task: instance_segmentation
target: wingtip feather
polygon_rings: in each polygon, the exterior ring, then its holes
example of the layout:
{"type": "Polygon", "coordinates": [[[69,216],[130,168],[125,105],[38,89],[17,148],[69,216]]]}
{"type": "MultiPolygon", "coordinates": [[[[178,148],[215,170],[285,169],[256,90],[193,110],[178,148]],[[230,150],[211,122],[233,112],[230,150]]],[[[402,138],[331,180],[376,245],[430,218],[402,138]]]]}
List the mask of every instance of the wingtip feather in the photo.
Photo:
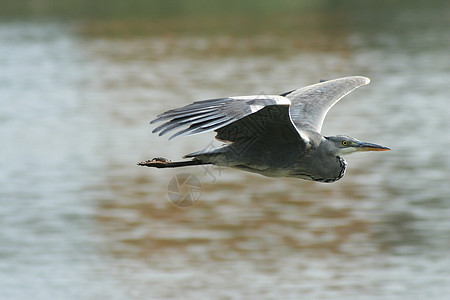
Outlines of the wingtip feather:
{"type": "Polygon", "coordinates": [[[370,78],[363,76],[352,76],[353,78],[361,80],[362,84],[362,85],[366,85],[370,83],[371,79],[370,81],[370,78]]]}

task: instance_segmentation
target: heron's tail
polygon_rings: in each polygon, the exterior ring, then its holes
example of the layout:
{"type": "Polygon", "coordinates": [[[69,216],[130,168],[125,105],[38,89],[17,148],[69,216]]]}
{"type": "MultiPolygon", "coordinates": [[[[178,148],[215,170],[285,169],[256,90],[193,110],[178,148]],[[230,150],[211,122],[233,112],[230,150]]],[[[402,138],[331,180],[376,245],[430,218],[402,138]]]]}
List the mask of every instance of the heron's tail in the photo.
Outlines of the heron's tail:
{"type": "Polygon", "coordinates": [[[172,168],[189,166],[200,165],[210,164],[211,163],[200,161],[202,160],[196,159],[194,158],[193,160],[185,161],[181,161],[173,162],[164,158],[154,158],[154,159],[141,162],[140,162],[136,165],[143,166],[161,168],[172,168]]]}

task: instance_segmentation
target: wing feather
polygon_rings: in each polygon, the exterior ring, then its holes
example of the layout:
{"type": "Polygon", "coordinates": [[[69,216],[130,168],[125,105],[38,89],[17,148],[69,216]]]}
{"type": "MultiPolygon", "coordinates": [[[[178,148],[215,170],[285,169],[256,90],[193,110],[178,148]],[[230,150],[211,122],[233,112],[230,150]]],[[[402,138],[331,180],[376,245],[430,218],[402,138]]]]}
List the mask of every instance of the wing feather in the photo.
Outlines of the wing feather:
{"type": "Polygon", "coordinates": [[[332,80],[329,80],[281,94],[291,100],[292,103],[290,109],[291,117],[298,130],[307,129],[314,130],[320,133],[323,122],[329,109],[347,94],[359,87],[366,85],[370,82],[370,79],[362,76],[353,76],[351,77],[345,77],[332,80]]]}
{"type": "Polygon", "coordinates": [[[167,121],[154,129],[153,133],[159,132],[159,135],[163,135],[173,130],[180,129],[187,126],[187,128],[178,131],[170,137],[170,139],[179,136],[196,134],[219,129],[252,114],[256,113],[267,106],[278,105],[290,105],[290,100],[285,97],[274,95],[258,95],[254,96],[243,96],[214,99],[198,101],[183,107],[170,110],[161,114],[154,120],[150,122],[152,124],[163,121],[167,121]]]}
{"type": "Polygon", "coordinates": [[[192,116],[178,117],[173,119],[159,126],[152,131],[154,133],[160,131],[159,136],[166,134],[166,133],[181,127],[191,124],[195,124],[207,121],[216,119],[222,116],[215,113],[209,113],[205,114],[197,114],[191,117],[192,116]]]}

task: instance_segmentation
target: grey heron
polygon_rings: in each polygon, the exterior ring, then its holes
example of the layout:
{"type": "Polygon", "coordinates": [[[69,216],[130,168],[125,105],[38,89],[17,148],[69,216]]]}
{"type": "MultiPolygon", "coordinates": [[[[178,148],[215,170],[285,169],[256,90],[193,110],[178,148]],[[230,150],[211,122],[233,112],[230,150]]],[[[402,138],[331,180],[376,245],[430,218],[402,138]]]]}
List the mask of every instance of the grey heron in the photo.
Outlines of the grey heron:
{"type": "Polygon", "coordinates": [[[165,122],[152,131],[161,135],[177,130],[170,138],[186,135],[192,135],[210,131],[216,131],[216,139],[225,143],[220,147],[193,152],[184,156],[187,160],[174,162],[161,157],[139,163],[137,165],[160,168],[168,168],[209,164],[234,168],[273,177],[291,177],[322,182],[334,182],[343,177],[347,166],[346,161],[340,156],[360,151],[386,151],[391,149],[375,144],[361,141],[345,135],[331,136],[324,136],[320,133],[324,119],[329,109],[343,97],[357,88],[369,83],[370,79],[360,76],[352,76],[322,82],[297,89],[278,95],[262,95],[230,97],[198,101],[180,108],[167,111],[159,115],[150,123],[165,122]]]}

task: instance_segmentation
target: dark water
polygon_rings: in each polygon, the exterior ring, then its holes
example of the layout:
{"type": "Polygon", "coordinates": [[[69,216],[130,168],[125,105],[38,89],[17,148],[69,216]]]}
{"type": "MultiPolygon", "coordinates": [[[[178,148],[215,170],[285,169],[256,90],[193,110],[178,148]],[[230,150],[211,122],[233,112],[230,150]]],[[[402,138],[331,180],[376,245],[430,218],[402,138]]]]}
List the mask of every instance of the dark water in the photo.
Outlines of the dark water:
{"type": "Polygon", "coordinates": [[[398,9],[382,14],[363,10],[353,14],[327,12],[307,14],[301,18],[269,16],[263,21],[257,16],[177,18],[151,20],[55,21],[3,21],[0,26],[0,169],[0,298],[7,299],[443,299],[450,295],[450,143],[449,86],[450,78],[448,13],[438,7],[423,9],[398,9]],[[161,155],[176,160],[187,153],[210,146],[213,134],[171,140],[153,135],[147,122],[163,111],[201,99],[235,95],[280,93],[324,79],[361,74],[372,79],[371,84],[347,96],[329,114],[324,125],[323,134],[346,134],[393,148],[391,152],[356,154],[347,158],[349,168],[345,178],[331,185],[291,179],[273,179],[228,169],[204,168],[157,170],[137,167],[135,162],[161,155]],[[166,190],[171,179],[182,171],[195,175],[203,185],[200,200],[194,207],[179,209],[170,202],[166,190]]]}

